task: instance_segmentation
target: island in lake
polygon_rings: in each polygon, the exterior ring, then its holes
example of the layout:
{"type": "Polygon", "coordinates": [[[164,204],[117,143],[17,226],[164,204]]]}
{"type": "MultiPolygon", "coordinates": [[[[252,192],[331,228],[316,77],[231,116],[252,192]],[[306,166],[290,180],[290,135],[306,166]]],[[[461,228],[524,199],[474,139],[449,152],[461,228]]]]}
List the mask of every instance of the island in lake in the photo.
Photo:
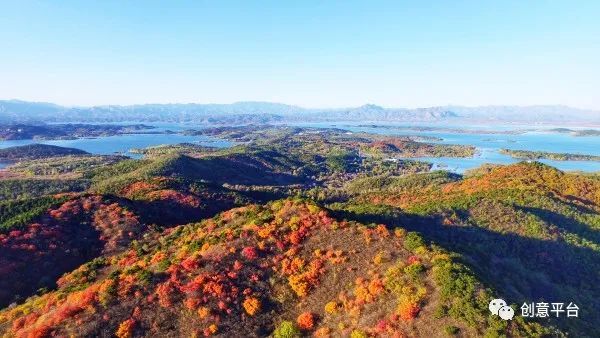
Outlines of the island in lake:
{"type": "Polygon", "coordinates": [[[26,145],[7,148],[0,149],[0,161],[19,161],[28,160],[71,155],[88,155],[89,153],[79,149],[62,147],[42,144],[29,144],[31,145],[26,145]]]}
{"type": "Polygon", "coordinates": [[[129,125],[95,124],[5,124],[0,126],[0,140],[27,140],[31,139],[36,140],[67,139],[121,135],[135,133],[157,133],[150,130],[156,128],[154,127],[141,124],[129,125]]]}
{"type": "Polygon", "coordinates": [[[600,136],[600,130],[594,129],[581,129],[559,128],[553,128],[555,129],[550,129],[550,131],[562,133],[568,133],[574,136],[582,137],[591,136],[600,136]]]}
{"type": "Polygon", "coordinates": [[[520,159],[533,160],[546,159],[558,161],[600,161],[600,156],[588,155],[582,154],[562,153],[558,153],[539,151],[519,150],[505,149],[501,149],[500,153],[508,155],[514,158],[520,159]]]}

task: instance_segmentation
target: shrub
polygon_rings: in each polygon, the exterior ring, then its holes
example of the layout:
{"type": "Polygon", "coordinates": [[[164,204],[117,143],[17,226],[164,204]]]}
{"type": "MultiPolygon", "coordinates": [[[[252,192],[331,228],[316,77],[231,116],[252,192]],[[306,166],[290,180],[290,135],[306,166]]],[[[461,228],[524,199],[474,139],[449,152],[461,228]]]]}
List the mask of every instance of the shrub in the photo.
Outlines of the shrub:
{"type": "Polygon", "coordinates": [[[300,328],[304,330],[309,330],[313,328],[314,327],[315,317],[312,313],[308,312],[304,312],[297,317],[297,323],[300,328]]]}
{"type": "Polygon", "coordinates": [[[334,301],[330,301],[332,302],[328,302],[325,306],[325,312],[329,314],[333,314],[333,313],[337,312],[338,304],[334,301]]]}
{"type": "Polygon", "coordinates": [[[293,322],[289,321],[282,321],[278,326],[273,333],[273,338],[300,338],[301,336],[300,330],[299,330],[293,322]]]}
{"type": "Polygon", "coordinates": [[[258,254],[255,248],[251,247],[246,247],[242,249],[242,254],[246,259],[251,260],[258,258],[258,254]]]}
{"type": "Polygon", "coordinates": [[[129,318],[120,324],[115,334],[117,338],[128,338],[132,337],[133,333],[133,329],[136,323],[135,319],[129,318]]]}
{"type": "Polygon", "coordinates": [[[423,238],[417,233],[415,232],[408,232],[405,237],[404,242],[404,246],[407,250],[412,251],[416,250],[419,247],[423,246],[424,244],[423,238]]]}
{"type": "Polygon", "coordinates": [[[409,265],[404,268],[404,272],[412,279],[415,280],[419,280],[420,274],[425,270],[424,266],[420,263],[414,263],[410,265],[409,265]]]}
{"type": "Polygon", "coordinates": [[[434,312],[434,318],[436,319],[440,319],[446,316],[447,314],[447,310],[445,306],[441,305],[442,306],[437,307],[434,312]]]}
{"type": "Polygon", "coordinates": [[[405,236],[406,234],[406,230],[401,228],[396,228],[394,231],[394,235],[399,238],[401,238],[405,236]]]}
{"type": "Polygon", "coordinates": [[[245,310],[248,315],[252,316],[255,314],[260,310],[261,304],[260,300],[254,297],[249,297],[244,300],[243,305],[243,306],[245,310]]]}
{"type": "Polygon", "coordinates": [[[461,330],[458,327],[454,326],[446,326],[444,330],[448,335],[456,335],[461,330]]]}
{"type": "Polygon", "coordinates": [[[98,294],[98,300],[102,305],[106,307],[116,299],[117,295],[117,283],[116,278],[107,278],[101,285],[98,294]]]}
{"type": "Polygon", "coordinates": [[[218,326],[216,324],[212,324],[207,328],[203,332],[205,336],[210,336],[215,334],[218,330],[218,326]]]}
{"type": "Polygon", "coordinates": [[[207,318],[210,314],[211,312],[209,308],[205,306],[201,306],[197,311],[198,314],[201,319],[207,318]]]}
{"type": "Polygon", "coordinates": [[[318,329],[314,332],[313,337],[330,337],[331,335],[331,329],[327,327],[323,327],[318,329]]]}
{"type": "Polygon", "coordinates": [[[398,307],[398,314],[402,320],[411,320],[415,318],[418,314],[420,310],[420,308],[416,303],[408,301],[401,301],[401,302],[398,307]]]}
{"type": "Polygon", "coordinates": [[[367,336],[363,331],[356,329],[357,330],[353,330],[350,337],[353,338],[367,338],[367,336]]]}
{"type": "Polygon", "coordinates": [[[157,295],[159,300],[159,304],[163,307],[167,308],[172,306],[173,304],[174,294],[176,290],[172,283],[169,281],[166,282],[158,285],[156,292],[157,295]]]}
{"type": "Polygon", "coordinates": [[[308,287],[309,289],[308,283],[307,283],[302,275],[293,275],[288,278],[288,282],[293,291],[295,292],[298,297],[305,297],[308,293],[308,287]]]}
{"type": "Polygon", "coordinates": [[[382,264],[384,261],[383,253],[379,252],[381,253],[377,253],[373,259],[373,264],[378,265],[382,264]]]}

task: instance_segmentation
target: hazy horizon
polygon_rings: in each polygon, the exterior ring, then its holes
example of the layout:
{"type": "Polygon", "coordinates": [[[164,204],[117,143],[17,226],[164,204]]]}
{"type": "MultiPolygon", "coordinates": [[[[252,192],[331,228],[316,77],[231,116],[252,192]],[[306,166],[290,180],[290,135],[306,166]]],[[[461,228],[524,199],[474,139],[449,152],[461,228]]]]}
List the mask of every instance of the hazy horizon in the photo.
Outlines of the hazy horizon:
{"type": "Polygon", "coordinates": [[[66,108],[86,108],[116,106],[123,107],[151,105],[231,105],[248,103],[282,105],[310,110],[316,110],[320,109],[329,110],[358,108],[368,106],[375,106],[387,109],[409,109],[407,110],[453,107],[459,107],[473,109],[481,108],[502,107],[534,108],[537,107],[561,107],[591,112],[600,111],[600,109],[589,108],[563,104],[532,104],[528,105],[508,104],[491,104],[477,105],[455,104],[417,106],[386,106],[371,102],[366,102],[362,104],[354,105],[326,106],[313,106],[298,104],[294,104],[283,102],[252,100],[240,100],[229,102],[142,102],[127,104],[114,104],[110,103],[91,105],[71,105],[58,102],[54,102],[30,100],[15,98],[4,99],[0,98],[0,102],[19,102],[37,104],[47,104],[54,105],[66,108]]]}

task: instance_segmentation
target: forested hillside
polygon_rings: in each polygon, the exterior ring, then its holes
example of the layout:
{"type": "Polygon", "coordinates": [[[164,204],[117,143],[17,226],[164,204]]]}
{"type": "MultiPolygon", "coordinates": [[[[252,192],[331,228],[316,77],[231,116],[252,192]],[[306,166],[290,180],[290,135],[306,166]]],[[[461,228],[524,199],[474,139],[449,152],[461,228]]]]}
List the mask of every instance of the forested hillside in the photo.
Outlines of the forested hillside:
{"type": "Polygon", "coordinates": [[[599,336],[600,290],[597,282],[600,265],[600,181],[595,176],[569,173],[535,162],[501,166],[486,166],[463,175],[431,170],[430,165],[406,157],[439,152],[459,157],[474,150],[468,147],[435,146],[405,138],[279,127],[247,129],[226,128],[197,131],[240,143],[229,149],[214,149],[186,144],[138,150],[145,157],[135,160],[118,156],[60,155],[47,160],[25,160],[1,170],[0,181],[0,332],[8,337],[92,336],[150,336],[397,337],[428,336],[492,337],[599,336]],[[580,306],[579,318],[526,318],[519,315],[523,302],[574,302],[580,306]],[[495,298],[504,298],[518,314],[510,322],[489,314],[488,303],[495,298]]]}

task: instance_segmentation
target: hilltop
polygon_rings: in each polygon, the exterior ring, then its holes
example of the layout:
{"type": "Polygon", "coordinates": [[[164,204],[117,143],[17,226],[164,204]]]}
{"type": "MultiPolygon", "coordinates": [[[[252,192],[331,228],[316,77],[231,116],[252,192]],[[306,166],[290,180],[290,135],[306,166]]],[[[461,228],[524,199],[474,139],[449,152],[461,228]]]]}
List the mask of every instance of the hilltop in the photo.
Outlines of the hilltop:
{"type": "Polygon", "coordinates": [[[517,320],[507,323],[487,315],[487,308],[476,297],[488,298],[492,296],[473,276],[471,272],[442,250],[428,247],[418,235],[399,229],[392,231],[381,225],[370,227],[353,222],[334,220],[326,211],[311,203],[295,200],[281,200],[262,206],[253,205],[228,211],[213,219],[176,228],[156,240],[141,243],[123,254],[95,260],[58,280],[59,288],[0,314],[0,328],[8,333],[18,335],[115,335],[122,337],[134,335],[186,336],[190,335],[245,336],[265,336],[273,332],[276,337],[314,333],[319,336],[342,335],[365,336],[372,333],[387,336],[407,334],[425,336],[434,335],[437,329],[430,324],[441,307],[457,314],[455,319],[442,314],[437,325],[444,323],[449,330],[471,335],[508,331],[516,335],[550,332],[538,325],[517,320]]]}
{"type": "Polygon", "coordinates": [[[0,161],[19,161],[44,158],[73,155],[86,155],[90,154],[80,149],[62,147],[42,144],[33,144],[27,145],[0,149],[0,161]]]}

